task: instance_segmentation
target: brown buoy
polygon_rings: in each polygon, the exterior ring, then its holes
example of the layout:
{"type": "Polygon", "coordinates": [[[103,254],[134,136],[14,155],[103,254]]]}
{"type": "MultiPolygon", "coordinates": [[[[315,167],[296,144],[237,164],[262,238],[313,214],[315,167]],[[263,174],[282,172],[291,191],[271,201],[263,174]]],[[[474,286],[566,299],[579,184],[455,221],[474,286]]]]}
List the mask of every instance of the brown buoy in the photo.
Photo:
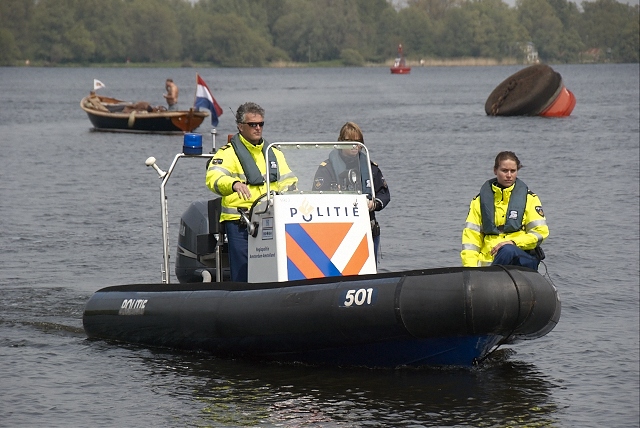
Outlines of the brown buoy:
{"type": "Polygon", "coordinates": [[[576,100],[572,92],[564,86],[561,75],[553,70],[550,66],[542,64],[536,64],[521,70],[507,78],[495,88],[488,98],[485,104],[485,111],[487,115],[496,116],[513,116],[524,115],[531,116],[560,117],[569,116],[575,106],[576,100]]]}

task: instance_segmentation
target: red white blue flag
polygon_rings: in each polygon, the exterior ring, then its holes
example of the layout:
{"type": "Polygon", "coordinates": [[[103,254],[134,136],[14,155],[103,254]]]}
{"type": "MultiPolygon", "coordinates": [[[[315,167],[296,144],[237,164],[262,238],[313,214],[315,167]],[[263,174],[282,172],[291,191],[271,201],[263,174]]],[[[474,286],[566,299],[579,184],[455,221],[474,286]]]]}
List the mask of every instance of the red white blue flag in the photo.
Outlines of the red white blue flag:
{"type": "Polygon", "coordinates": [[[215,100],[210,90],[202,78],[196,73],[197,80],[196,95],[194,107],[199,108],[205,108],[209,110],[211,114],[211,123],[213,127],[217,126],[219,122],[218,118],[223,114],[223,110],[215,100]]]}

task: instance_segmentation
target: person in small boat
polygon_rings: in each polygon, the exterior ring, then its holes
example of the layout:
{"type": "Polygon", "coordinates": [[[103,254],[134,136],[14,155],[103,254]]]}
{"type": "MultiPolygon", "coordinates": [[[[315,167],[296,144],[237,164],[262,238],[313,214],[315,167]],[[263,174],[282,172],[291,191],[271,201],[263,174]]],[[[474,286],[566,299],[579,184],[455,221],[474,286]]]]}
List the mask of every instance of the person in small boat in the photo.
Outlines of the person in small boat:
{"type": "Polygon", "coordinates": [[[494,172],[496,177],[485,182],[479,193],[471,202],[465,226],[462,233],[462,244],[461,257],[463,266],[472,267],[491,265],[518,265],[537,270],[539,263],[544,257],[540,246],[549,235],[549,230],[539,197],[528,189],[527,185],[517,177],[518,173],[522,166],[516,154],[510,151],[502,151],[495,157],[494,172]]]}
{"type": "Polygon", "coordinates": [[[178,111],[178,95],[179,91],[177,86],[171,78],[167,78],[165,84],[166,89],[167,93],[163,95],[168,105],[168,111],[178,111]]]}
{"type": "MultiPolygon", "coordinates": [[[[313,191],[319,191],[360,190],[371,195],[371,182],[366,162],[366,155],[360,151],[362,147],[358,146],[350,149],[335,149],[329,154],[329,158],[320,164],[314,178],[313,191]],[[350,171],[359,171],[352,180],[348,177],[350,171]],[[366,184],[363,189],[362,183],[366,184]]],[[[380,238],[380,226],[376,219],[375,212],[381,210],[387,206],[390,201],[390,194],[388,186],[377,163],[371,162],[371,171],[373,175],[373,187],[375,191],[375,199],[369,199],[368,206],[374,243],[374,252],[377,263],[380,238]]],[[[359,142],[364,144],[363,132],[355,122],[347,122],[342,126],[337,141],[346,142],[359,142]]]]}
{"type": "Polygon", "coordinates": [[[228,144],[220,148],[209,162],[206,177],[206,184],[209,189],[222,197],[222,210],[219,221],[224,225],[228,240],[231,281],[246,282],[248,279],[248,235],[246,224],[241,223],[238,208],[250,209],[254,201],[266,192],[265,177],[269,177],[271,190],[282,192],[296,189],[298,180],[288,165],[283,153],[273,146],[266,154],[268,143],[262,138],[265,110],[257,104],[250,101],[239,106],[236,113],[236,122],[238,133],[233,136],[228,144]],[[266,171],[265,157],[268,153],[270,168],[266,171]]]}

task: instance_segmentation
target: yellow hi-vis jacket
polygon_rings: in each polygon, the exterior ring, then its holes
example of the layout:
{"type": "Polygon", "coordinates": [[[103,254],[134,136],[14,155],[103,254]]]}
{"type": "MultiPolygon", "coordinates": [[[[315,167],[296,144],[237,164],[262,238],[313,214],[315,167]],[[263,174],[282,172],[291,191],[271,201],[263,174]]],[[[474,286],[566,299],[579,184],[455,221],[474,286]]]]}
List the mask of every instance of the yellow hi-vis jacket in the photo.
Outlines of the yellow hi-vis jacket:
{"type": "MultiPolygon", "coordinates": [[[[491,249],[499,243],[505,241],[513,241],[516,246],[524,250],[531,250],[540,245],[549,235],[549,231],[540,200],[537,195],[529,191],[527,194],[525,211],[523,215],[521,230],[509,233],[501,233],[497,235],[485,235],[482,231],[481,198],[479,194],[471,202],[469,211],[462,234],[462,241],[461,258],[464,267],[474,267],[490,265],[493,260],[491,249]]],[[[509,201],[515,184],[507,188],[503,189],[493,184],[492,188],[494,196],[495,217],[494,221],[496,226],[500,227],[505,225],[509,201]]]]}
{"type": "MultiPolygon", "coordinates": [[[[241,198],[232,188],[234,183],[239,181],[246,184],[246,177],[237,155],[230,142],[219,149],[209,163],[206,176],[206,185],[213,192],[222,196],[220,221],[232,221],[240,218],[237,208],[243,208],[250,209],[251,205],[258,197],[266,192],[266,183],[259,185],[253,185],[247,184],[252,196],[247,200],[241,198]]],[[[278,166],[279,181],[270,183],[270,190],[280,192],[295,189],[298,179],[289,167],[282,152],[273,146],[274,152],[278,166]]],[[[263,152],[264,141],[260,144],[255,146],[239,135],[241,143],[247,148],[263,177],[267,176],[265,158],[263,152]]]]}

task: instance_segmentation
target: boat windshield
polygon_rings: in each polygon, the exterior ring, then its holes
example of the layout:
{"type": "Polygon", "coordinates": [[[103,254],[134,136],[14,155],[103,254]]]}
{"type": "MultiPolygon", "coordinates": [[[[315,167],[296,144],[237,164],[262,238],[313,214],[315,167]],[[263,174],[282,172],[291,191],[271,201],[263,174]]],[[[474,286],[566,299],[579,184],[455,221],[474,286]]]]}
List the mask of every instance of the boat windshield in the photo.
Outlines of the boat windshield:
{"type": "Polygon", "coordinates": [[[364,145],[358,142],[280,142],[271,144],[282,151],[289,166],[298,179],[297,189],[292,192],[299,193],[317,192],[324,193],[372,194],[372,190],[370,185],[371,169],[368,151],[364,145]]]}

